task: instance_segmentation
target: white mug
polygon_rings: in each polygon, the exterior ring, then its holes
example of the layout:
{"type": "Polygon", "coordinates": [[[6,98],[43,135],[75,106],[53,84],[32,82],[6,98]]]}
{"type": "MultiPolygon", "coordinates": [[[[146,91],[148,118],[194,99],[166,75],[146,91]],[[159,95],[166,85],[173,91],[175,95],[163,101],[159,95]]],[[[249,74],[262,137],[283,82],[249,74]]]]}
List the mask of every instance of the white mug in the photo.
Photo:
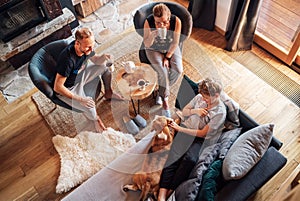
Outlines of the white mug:
{"type": "Polygon", "coordinates": [[[115,68],[114,69],[114,65],[111,61],[107,61],[106,64],[106,66],[110,72],[113,72],[115,68]]]}
{"type": "Polygon", "coordinates": [[[158,35],[160,39],[166,39],[167,33],[167,29],[165,28],[160,28],[156,29],[158,30],[158,35]]]}
{"type": "Polygon", "coordinates": [[[135,71],[136,67],[134,62],[132,61],[125,61],[127,62],[122,62],[122,66],[123,66],[127,74],[128,73],[133,73],[135,71]]]}

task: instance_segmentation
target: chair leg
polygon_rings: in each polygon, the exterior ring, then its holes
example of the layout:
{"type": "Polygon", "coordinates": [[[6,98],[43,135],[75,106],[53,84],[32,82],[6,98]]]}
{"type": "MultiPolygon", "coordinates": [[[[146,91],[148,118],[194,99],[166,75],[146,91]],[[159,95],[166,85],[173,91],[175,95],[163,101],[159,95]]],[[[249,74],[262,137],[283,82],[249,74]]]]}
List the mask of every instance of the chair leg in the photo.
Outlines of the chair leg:
{"type": "Polygon", "coordinates": [[[101,101],[104,97],[105,93],[101,91],[99,95],[96,99],[96,103],[97,102],[101,101]]]}
{"type": "Polygon", "coordinates": [[[57,104],[55,104],[55,107],[46,114],[43,116],[47,116],[57,109],[57,104]]]}

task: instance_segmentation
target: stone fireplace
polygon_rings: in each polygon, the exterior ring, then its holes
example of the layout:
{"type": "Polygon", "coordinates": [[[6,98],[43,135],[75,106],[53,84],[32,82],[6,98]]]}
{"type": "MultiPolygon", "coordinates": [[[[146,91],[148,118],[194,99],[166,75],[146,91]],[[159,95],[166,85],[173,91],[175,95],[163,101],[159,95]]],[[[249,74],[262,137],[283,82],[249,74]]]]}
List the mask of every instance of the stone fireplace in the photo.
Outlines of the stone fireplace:
{"type": "Polygon", "coordinates": [[[18,68],[29,61],[34,53],[42,46],[52,41],[68,37],[72,35],[70,25],[76,18],[72,12],[67,8],[62,8],[59,0],[0,0],[0,16],[1,20],[0,25],[0,59],[5,62],[9,62],[14,68],[18,68]]]}
{"type": "Polygon", "coordinates": [[[0,39],[4,42],[8,42],[13,38],[17,36],[42,22],[47,20],[47,18],[42,4],[38,1],[27,0],[23,1],[18,0],[14,0],[0,6],[0,18],[2,19],[0,22],[0,39]]]}

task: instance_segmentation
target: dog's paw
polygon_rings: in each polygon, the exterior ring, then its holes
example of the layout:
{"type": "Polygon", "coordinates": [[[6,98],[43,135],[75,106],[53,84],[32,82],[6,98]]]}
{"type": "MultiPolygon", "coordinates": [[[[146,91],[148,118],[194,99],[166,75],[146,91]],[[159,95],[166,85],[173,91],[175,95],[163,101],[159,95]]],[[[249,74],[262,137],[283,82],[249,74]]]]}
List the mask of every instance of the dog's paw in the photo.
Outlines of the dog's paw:
{"type": "Polygon", "coordinates": [[[123,189],[124,192],[133,191],[135,191],[139,190],[138,186],[134,184],[126,184],[128,185],[124,185],[122,189],[123,189]]]}

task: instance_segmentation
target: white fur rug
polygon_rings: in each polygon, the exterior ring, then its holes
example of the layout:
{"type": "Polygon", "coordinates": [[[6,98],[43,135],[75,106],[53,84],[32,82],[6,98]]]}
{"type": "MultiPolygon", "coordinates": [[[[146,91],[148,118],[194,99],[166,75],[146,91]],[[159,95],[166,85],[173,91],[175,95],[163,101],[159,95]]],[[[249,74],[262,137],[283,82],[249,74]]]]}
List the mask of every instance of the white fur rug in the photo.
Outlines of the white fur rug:
{"type": "Polygon", "coordinates": [[[100,134],[86,131],[81,132],[73,138],[65,136],[57,135],[52,138],[55,147],[60,156],[61,162],[60,176],[59,176],[56,188],[56,193],[61,193],[66,192],[86,180],[108,164],[131,147],[137,143],[131,134],[125,134],[110,128],[109,128],[100,134]]]}

